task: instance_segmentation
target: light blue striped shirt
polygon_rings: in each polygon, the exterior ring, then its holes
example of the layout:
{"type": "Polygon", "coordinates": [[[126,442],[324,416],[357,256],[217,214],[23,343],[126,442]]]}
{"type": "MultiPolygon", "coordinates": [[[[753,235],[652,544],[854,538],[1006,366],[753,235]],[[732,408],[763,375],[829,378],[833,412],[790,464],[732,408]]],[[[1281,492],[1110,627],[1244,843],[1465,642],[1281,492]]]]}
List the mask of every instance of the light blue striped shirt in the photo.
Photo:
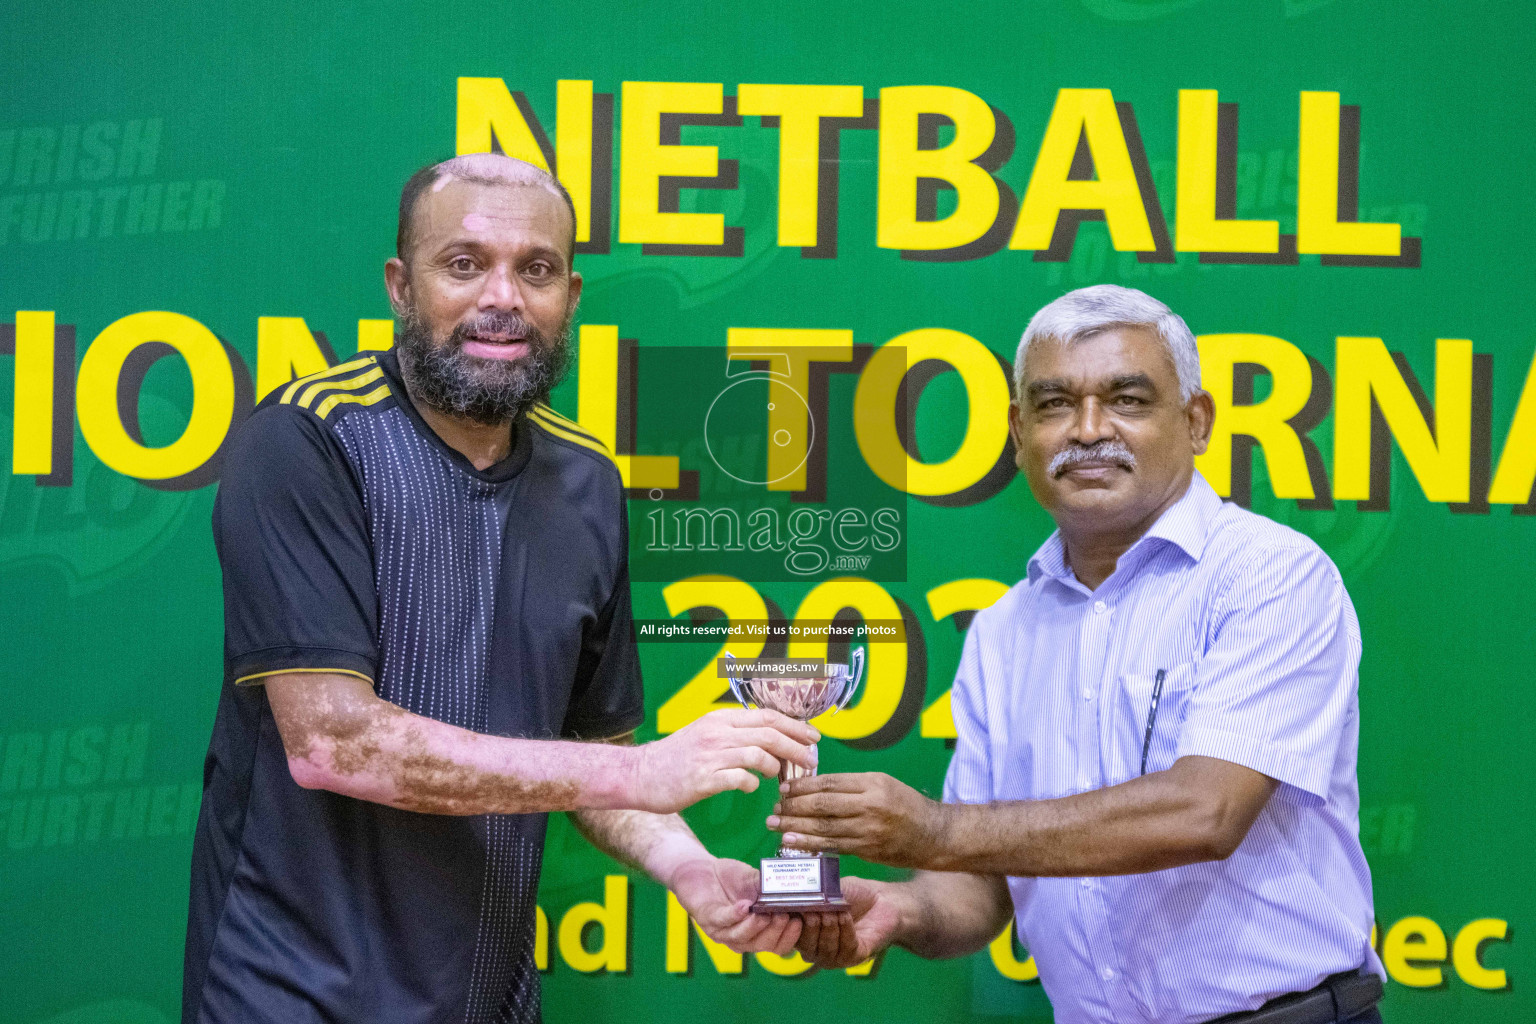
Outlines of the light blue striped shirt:
{"type": "Polygon", "coordinates": [[[1053,799],[1118,784],[1138,776],[1155,672],[1166,670],[1147,766],[1150,774],[1189,754],[1219,758],[1255,769],[1282,783],[1231,858],[1130,876],[1079,878],[1008,878],[1021,939],[1034,956],[1058,1022],[1197,1022],[1258,1006],[1276,995],[1313,988],[1327,975],[1367,964],[1384,974],[1369,941],[1373,917],[1370,874],[1358,838],[1357,671],[1361,650],[1358,622],[1338,570],[1306,536],[1221,500],[1197,472],[1186,495],[1119,559],[1116,570],[1095,592],[1080,584],[1067,564],[1060,533],[1053,534],[1030,560],[1027,577],[972,622],[952,695],[958,740],[945,785],[946,802],[1053,799]]]}

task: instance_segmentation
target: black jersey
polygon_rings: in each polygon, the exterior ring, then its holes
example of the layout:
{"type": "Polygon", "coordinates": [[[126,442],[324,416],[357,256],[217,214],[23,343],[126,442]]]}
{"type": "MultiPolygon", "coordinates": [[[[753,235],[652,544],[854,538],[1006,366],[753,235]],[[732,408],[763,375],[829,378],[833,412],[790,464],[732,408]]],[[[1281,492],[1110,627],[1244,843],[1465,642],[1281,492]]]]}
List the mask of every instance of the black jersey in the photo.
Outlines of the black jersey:
{"type": "Polygon", "coordinates": [[[214,534],[223,573],[226,626],[225,678],[204,771],[204,797],[194,843],[182,1018],[187,1022],[487,1022],[539,1020],[539,985],[534,963],[535,897],[545,830],[544,814],[456,816],[413,813],[295,784],[261,682],[273,674],[324,670],[371,680],[379,696],[416,713],[482,733],[531,738],[604,738],[631,731],[643,718],[641,682],[631,622],[623,483],[601,444],[542,405],[517,418],[511,455],[486,471],[477,470],[426,426],[406,396],[393,353],[359,358],[274,391],[242,427],[232,443],[214,513],[214,534]]]}

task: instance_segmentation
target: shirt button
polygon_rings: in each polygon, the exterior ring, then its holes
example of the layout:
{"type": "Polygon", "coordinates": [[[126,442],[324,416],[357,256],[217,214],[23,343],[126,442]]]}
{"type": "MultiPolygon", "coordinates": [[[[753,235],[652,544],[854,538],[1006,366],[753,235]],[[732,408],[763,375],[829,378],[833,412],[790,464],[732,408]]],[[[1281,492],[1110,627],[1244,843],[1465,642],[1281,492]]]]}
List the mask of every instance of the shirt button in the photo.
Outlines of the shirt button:
{"type": "Polygon", "coordinates": [[[1105,981],[1109,981],[1113,980],[1115,973],[1113,969],[1105,966],[1102,971],[1102,976],[1105,981]]]}
{"type": "Polygon", "coordinates": [[[1095,602],[1094,606],[1093,606],[1095,613],[1102,614],[1108,609],[1104,601],[1100,600],[1095,602]]]}
{"type": "Polygon", "coordinates": [[[1080,881],[1081,888],[1085,889],[1090,889],[1092,884],[1090,879],[1085,878],[1080,881]]]}
{"type": "Polygon", "coordinates": [[[1082,696],[1085,701],[1092,699],[1093,691],[1088,688],[1084,688],[1082,692],[1082,696]]]}

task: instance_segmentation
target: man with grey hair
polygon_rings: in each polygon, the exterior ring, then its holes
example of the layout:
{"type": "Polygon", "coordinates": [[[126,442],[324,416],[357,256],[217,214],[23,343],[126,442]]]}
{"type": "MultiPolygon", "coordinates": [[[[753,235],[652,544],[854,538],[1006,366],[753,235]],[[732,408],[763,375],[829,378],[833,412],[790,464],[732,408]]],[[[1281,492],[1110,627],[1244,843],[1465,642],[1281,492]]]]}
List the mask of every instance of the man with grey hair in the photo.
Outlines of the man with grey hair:
{"type": "Polygon", "coordinates": [[[980,949],[1013,917],[1061,1022],[1252,1022],[1302,1024],[1377,1022],[1383,968],[1371,945],[1373,914],[1369,872],[1358,839],[1358,623],[1337,569],[1315,543],[1290,529],[1222,501],[1193,468],[1210,437],[1214,404],[1200,386],[1196,342],[1181,317],[1142,292],[1105,284],[1064,295],[1032,317],[1018,350],[1010,425],[1018,465],[1058,528],[1030,559],[1026,578],[973,620],[951,696],[958,739],[940,803],[883,774],[823,775],[791,782],[768,824],[798,849],[840,849],[877,862],[919,870],[908,882],[843,879],[852,914],[807,916],[798,948],[816,964],[847,966],[896,943],[927,957],[952,957],[980,949]]]}
{"type": "Polygon", "coordinates": [[[1172,361],[1181,400],[1187,404],[1201,389],[1199,353],[1196,339],[1183,319],[1163,303],[1141,291],[1113,285],[1096,285],[1073,291],[1037,311],[1025,329],[1016,353],[1013,378],[1015,394],[1023,394],[1026,358],[1032,346],[1042,340],[1054,340],[1073,345],[1114,326],[1139,327],[1155,333],[1172,361]]]}
{"type": "Polygon", "coordinates": [[[401,197],[396,256],[385,264],[385,282],[400,325],[395,351],[367,355],[274,390],[235,437],[213,516],[225,596],[225,678],[205,766],[204,797],[194,843],[183,996],[185,1024],[387,1021],[408,1024],[534,1022],[540,1018],[535,902],[548,811],[567,811],[592,842],[664,883],[711,937],[742,950],[790,951],[799,921],[750,915],[758,872],[708,854],[676,812],[715,792],[754,788],[785,761],[814,765],[815,729],[770,711],[718,711],[653,744],[631,744],[644,713],[630,602],[623,481],[604,445],[542,403],[568,361],[568,330],[580,296],[571,201],[550,174],[505,156],[479,154],[432,165],[411,176],[401,197]]]}

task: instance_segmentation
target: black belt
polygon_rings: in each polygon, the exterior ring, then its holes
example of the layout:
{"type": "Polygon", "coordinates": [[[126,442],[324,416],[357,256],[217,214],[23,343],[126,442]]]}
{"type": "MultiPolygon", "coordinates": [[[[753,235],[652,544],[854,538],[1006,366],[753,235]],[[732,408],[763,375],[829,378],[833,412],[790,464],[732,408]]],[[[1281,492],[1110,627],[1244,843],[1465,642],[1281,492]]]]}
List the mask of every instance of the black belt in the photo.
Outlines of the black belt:
{"type": "Polygon", "coordinates": [[[1256,1010],[1234,1013],[1214,1019],[1206,1024],[1331,1024],[1348,1020],[1372,1008],[1382,998],[1383,986],[1380,977],[1366,968],[1331,975],[1315,988],[1306,992],[1289,994],[1272,999],[1256,1010]]]}

